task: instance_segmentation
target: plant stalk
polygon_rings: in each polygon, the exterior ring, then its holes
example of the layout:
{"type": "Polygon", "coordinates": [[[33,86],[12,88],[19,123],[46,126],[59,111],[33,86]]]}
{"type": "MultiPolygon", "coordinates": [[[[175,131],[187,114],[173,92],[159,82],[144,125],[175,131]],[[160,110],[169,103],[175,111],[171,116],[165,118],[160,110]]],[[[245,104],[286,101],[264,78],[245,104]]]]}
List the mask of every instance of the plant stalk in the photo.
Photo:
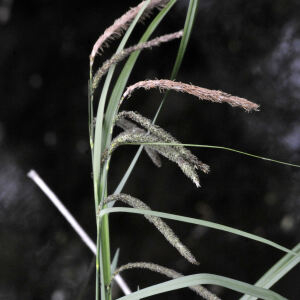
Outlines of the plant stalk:
{"type": "Polygon", "coordinates": [[[111,300],[111,289],[110,285],[111,279],[111,267],[110,248],[109,227],[109,220],[107,214],[102,220],[102,222],[100,230],[100,236],[102,255],[101,255],[103,270],[103,281],[102,287],[104,287],[105,291],[104,290],[105,300],[111,300]]]}
{"type": "MultiPolygon", "coordinates": [[[[100,300],[99,287],[101,284],[101,300],[111,300],[111,289],[110,285],[111,279],[111,265],[110,248],[109,225],[109,219],[106,215],[101,221],[97,219],[97,253],[96,264],[97,268],[96,273],[96,281],[98,277],[98,281],[96,282],[96,300],[100,300]],[[99,282],[100,277],[102,282],[99,282]]],[[[106,187],[107,169],[105,164],[98,183],[100,187],[98,191],[97,200],[97,209],[102,200],[106,195],[106,187]]]]}

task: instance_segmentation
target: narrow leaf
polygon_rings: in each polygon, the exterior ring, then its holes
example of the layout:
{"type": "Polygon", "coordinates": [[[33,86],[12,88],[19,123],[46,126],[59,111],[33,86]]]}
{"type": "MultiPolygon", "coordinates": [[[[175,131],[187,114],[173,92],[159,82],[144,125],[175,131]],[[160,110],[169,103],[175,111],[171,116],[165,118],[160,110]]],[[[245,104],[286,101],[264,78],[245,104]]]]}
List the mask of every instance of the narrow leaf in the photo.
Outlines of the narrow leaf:
{"type": "MultiPolygon", "coordinates": [[[[172,246],[176,248],[179,253],[192,264],[199,265],[198,261],[196,259],[188,248],[182,243],[178,237],[174,232],[162,219],[158,217],[145,215],[145,218],[156,227],[156,228],[165,238],[172,246]]],[[[119,194],[117,195],[110,195],[105,199],[104,204],[106,204],[112,201],[121,201],[126,204],[137,209],[148,210],[152,211],[150,207],[140,200],[129,195],[125,194],[119,194]]],[[[98,208],[101,209],[101,207],[98,208]]]]}
{"type": "MultiPolygon", "coordinates": [[[[255,283],[255,286],[257,286],[265,288],[270,288],[291,270],[300,262],[300,258],[299,256],[295,256],[289,253],[282,258],[272,267],[255,283]]],[[[256,297],[248,296],[249,295],[245,295],[239,300],[253,300],[257,299],[256,297]]],[[[297,246],[292,249],[296,253],[300,254],[300,242],[297,246]]]]}
{"type": "Polygon", "coordinates": [[[115,208],[106,208],[100,211],[99,215],[97,216],[101,219],[104,215],[115,212],[123,212],[137,214],[155,216],[163,218],[177,221],[187,223],[204,226],[210,228],[231,233],[237,235],[259,242],[280,250],[284,252],[292,254],[300,258],[300,255],[289,249],[269,240],[250,233],[245,232],[238,229],[212,222],[199,219],[193,218],[172,214],[155,211],[151,211],[139,209],[118,207],[115,208]]]}
{"type": "Polygon", "coordinates": [[[300,168],[300,165],[295,164],[277,160],[256,155],[241,151],[236,149],[220,146],[210,145],[192,144],[164,143],[128,143],[128,145],[151,145],[156,146],[154,145],[161,146],[183,146],[190,147],[207,148],[224,150],[233,152],[248,156],[259,159],[272,162],[274,163],[281,164],[294,167],[300,168]]]}
{"type": "Polygon", "coordinates": [[[129,295],[117,299],[120,300],[129,300],[142,299],[154,295],[160,294],[166,292],[175,290],[200,284],[211,284],[221,286],[238,292],[243,293],[263,299],[268,300],[288,300],[277,293],[272,291],[251,285],[247,283],[226,277],[210,274],[203,273],[201,274],[189,275],[151,286],[135,292],[129,295]]]}
{"type": "Polygon", "coordinates": [[[113,274],[115,271],[118,265],[119,256],[120,252],[120,248],[119,247],[116,251],[111,264],[111,273],[113,274]]]}
{"type": "MultiPolygon", "coordinates": [[[[118,273],[125,271],[123,270],[128,270],[136,268],[147,269],[151,271],[159,273],[173,279],[183,277],[184,275],[172,269],[167,268],[157,264],[144,262],[138,262],[134,263],[129,263],[125,265],[122,266],[116,270],[115,274],[120,274],[118,273]]],[[[209,300],[221,300],[216,295],[212,293],[201,285],[200,285],[190,287],[189,288],[204,299],[209,300]]]]}

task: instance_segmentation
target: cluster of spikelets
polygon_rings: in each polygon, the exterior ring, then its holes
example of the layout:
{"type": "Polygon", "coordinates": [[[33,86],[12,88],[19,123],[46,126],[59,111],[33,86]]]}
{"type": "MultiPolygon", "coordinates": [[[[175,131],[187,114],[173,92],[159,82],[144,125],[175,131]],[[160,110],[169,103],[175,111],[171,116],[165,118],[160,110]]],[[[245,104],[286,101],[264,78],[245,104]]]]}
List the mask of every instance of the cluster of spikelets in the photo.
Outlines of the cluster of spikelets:
{"type": "MultiPolygon", "coordinates": [[[[120,145],[131,144],[143,144],[146,152],[153,162],[158,167],[162,166],[160,156],[165,157],[178,165],[185,175],[194,182],[198,188],[200,185],[197,170],[201,170],[205,173],[209,173],[209,166],[202,162],[169,133],[160,127],[156,125],[150,120],[136,112],[130,111],[122,111],[116,115],[114,124],[124,130],[113,139],[110,145],[102,154],[101,163],[104,164],[109,159],[111,155],[120,145]]],[[[189,94],[194,96],[201,100],[205,100],[217,103],[226,103],[234,107],[240,107],[248,112],[258,110],[259,106],[256,104],[243,98],[237,97],[218,90],[211,90],[193,85],[164,79],[160,80],[157,79],[140,81],[128,87],[119,102],[119,109],[123,100],[130,97],[135,90],[142,88],[147,90],[157,88],[161,91],[170,90],[189,94]]],[[[183,31],[179,31],[174,33],[163,35],[146,42],[135,45],[118,52],[109,59],[105,61],[102,65],[92,76],[91,88],[93,93],[97,88],[102,78],[108,71],[110,67],[119,63],[133,52],[154,47],[181,37],[183,31]]],[[[120,36],[128,27],[144,5],[146,1],[142,1],[139,5],[131,9],[126,13],[114,22],[112,26],[108,27],[95,43],[90,58],[90,67],[93,71],[93,66],[96,55],[101,53],[104,47],[108,47],[109,41],[120,36]]],[[[170,244],[175,247],[180,254],[191,263],[198,265],[198,262],[191,252],[180,240],[173,231],[161,218],[153,216],[145,215],[145,218],[155,226],[163,235],[170,244]]],[[[171,269],[169,269],[152,263],[140,262],[135,263],[130,263],[122,266],[115,271],[114,276],[127,269],[139,268],[146,269],[160,273],[172,278],[177,278],[183,275],[171,269]]],[[[111,202],[120,201],[132,207],[145,210],[151,210],[150,207],[140,200],[129,195],[123,194],[110,195],[100,203],[99,209],[111,202]]],[[[140,21],[145,19],[151,12],[155,8],[163,8],[170,1],[166,0],[151,0],[141,16],[140,21]]],[[[199,285],[189,288],[205,299],[212,300],[220,299],[202,286],[199,285]]]]}
{"type": "MultiPolygon", "coordinates": [[[[129,263],[120,267],[116,269],[113,275],[112,279],[118,274],[126,270],[138,268],[141,269],[146,269],[154,272],[159,273],[173,279],[175,279],[183,276],[181,273],[177,272],[172,269],[164,267],[160,265],[155,264],[146,262],[136,262],[134,263],[129,263]]],[[[201,285],[195,285],[197,286],[192,286],[188,288],[190,289],[198,295],[205,299],[214,300],[220,300],[220,298],[215,295],[201,285]]]]}
{"type": "MultiPolygon", "coordinates": [[[[103,48],[109,46],[109,41],[121,36],[123,32],[127,29],[136,16],[145,4],[146,1],[142,1],[139,5],[131,9],[115,21],[111,26],[107,28],[104,32],[98,39],[94,45],[90,57],[90,65],[92,68],[96,55],[103,51],[103,48]]],[[[140,19],[139,20],[140,22],[150,15],[152,11],[156,8],[160,9],[165,7],[169,0],[151,0],[140,19]]]]}
{"type": "MultiPolygon", "coordinates": [[[[156,227],[170,244],[187,260],[192,264],[199,265],[199,263],[189,249],[184,245],[173,231],[161,218],[154,216],[148,215],[144,215],[146,219],[156,227]]],[[[111,279],[112,280],[116,275],[125,270],[137,268],[147,269],[155,272],[160,273],[168,277],[173,279],[178,278],[184,276],[172,269],[167,268],[157,264],[142,262],[136,262],[134,263],[129,263],[118,268],[114,273],[111,279]]],[[[125,194],[117,194],[108,196],[100,206],[106,205],[111,202],[120,201],[134,208],[146,210],[151,210],[150,207],[140,200],[129,195],[125,194]]],[[[203,298],[209,300],[220,300],[218,297],[201,285],[190,287],[190,289],[203,298]]]]}
{"type": "MultiPolygon", "coordinates": [[[[159,154],[174,162],[180,167],[184,174],[194,182],[197,187],[200,187],[199,178],[196,171],[198,168],[205,173],[209,173],[209,166],[202,162],[186,148],[182,146],[180,142],[169,133],[160,127],[152,123],[152,121],[136,112],[130,111],[122,111],[116,116],[115,125],[121,127],[124,131],[113,139],[109,148],[102,154],[102,164],[107,160],[115,149],[121,145],[128,144],[146,144],[145,150],[154,163],[160,168],[161,164],[159,154]]],[[[140,88],[150,89],[151,88],[158,88],[161,90],[171,89],[177,91],[187,93],[202,99],[220,103],[227,103],[233,106],[237,106],[241,107],[247,111],[258,110],[258,105],[250,101],[219,91],[211,90],[188,84],[167,80],[148,80],[138,82],[128,87],[124,93],[120,101],[120,105],[124,99],[130,97],[134,90],[140,88]]]]}
{"type": "Polygon", "coordinates": [[[102,154],[102,163],[105,162],[115,149],[121,145],[128,144],[145,144],[145,150],[156,166],[160,167],[161,165],[159,154],[176,163],[180,167],[184,174],[194,182],[197,187],[200,186],[198,174],[195,170],[200,169],[205,173],[209,173],[209,166],[200,161],[200,160],[187,149],[181,145],[181,143],[170,134],[160,127],[156,125],[152,124],[151,120],[148,119],[136,112],[130,111],[123,111],[117,115],[115,124],[123,129],[124,131],[114,138],[109,148],[102,154]],[[136,123],[126,120],[130,119],[136,123]],[[137,122],[141,127],[136,126],[137,122]]]}
{"type": "Polygon", "coordinates": [[[109,68],[113,65],[115,65],[123,60],[135,51],[146,49],[151,49],[152,47],[159,46],[160,44],[168,42],[172,40],[177,39],[181,37],[183,33],[181,29],[180,31],[173,33],[164,35],[153,39],[147,42],[141,43],[127,48],[115,54],[109,59],[105,61],[99,69],[98,69],[93,78],[92,87],[94,91],[97,88],[100,81],[103,76],[108,72],[109,68]]]}
{"type": "MultiPolygon", "coordinates": [[[[182,243],[172,230],[161,218],[154,216],[145,215],[145,218],[157,228],[162,234],[170,244],[176,248],[179,253],[191,263],[197,265],[199,264],[195,257],[192,254],[188,248],[182,244],[182,243]]],[[[146,210],[151,210],[150,207],[140,200],[129,195],[125,194],[118,194],[114,195],[110,195],[105,199],[103,204],[105,205],[111,202],[120,201],[134,208],[146,210]]]]}

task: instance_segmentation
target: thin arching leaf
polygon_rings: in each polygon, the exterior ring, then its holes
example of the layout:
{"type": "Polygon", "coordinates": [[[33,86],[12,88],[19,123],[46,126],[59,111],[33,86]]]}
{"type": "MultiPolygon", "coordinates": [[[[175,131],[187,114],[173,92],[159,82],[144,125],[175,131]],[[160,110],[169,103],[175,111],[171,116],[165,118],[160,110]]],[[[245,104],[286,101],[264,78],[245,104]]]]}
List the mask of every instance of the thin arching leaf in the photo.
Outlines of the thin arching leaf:
{"type": "Polygon", "coordinates": [[[235,228],[212,222],[194,218],[187,217],[179,215],[172,214],[155,211],[151,211],[140,209],[117,207],[115,208],[106,208],[100,211],[98,216],[100,219],[107,214],[117,212],[121,212],[137,214],[144,215],[156,216],[162,218],[173,220],[186,223],[204,226],[210,228],[230,233],[250,239],[270,246],[284,252],[292,254],[300,258],[300,255],[293,251],[287,248],[269,240],[258,236],[235,228]]]}
{"type": "Polygon", "coordinates": [[[282,161],[277,160],[257,155],[245,152],[235,149],[227,147],[211,145],[191,144],[187,144],[181,143],[183,144],[173,143],[129,143],[126,145],[145,145],[170,146],[183,146],[187,147],[206,148],[217,149],[224,150],[237,153],[243,155],[263,160],[268,161],[279,164],[300,168],[300,165],[282,161]]]}
{"type": "MultiPolygon", "coordinates": [[[[295,256],[289,253],[282,258],[263,275],[255,284],[255,286],[257,286],[265,288],[270,288],[291,270],[297,265],[298,265],[300,261],[300,257],[299,256],[295,256]]],[[[244,295],[244,296],[239,299],[241,300],[256,300],[257,298],[252,296],[244,295]]],[[[296,253],[300,254],[300,242],[297,246],[292,249],[296,253]]]]}
{"type": "Polygon", "coordinates": [[[111,273],[114,273],[118,265],[119,256],[120,252],[120,248],[118,248],[115,253],[111,264],[111,273]]]}
{"type": "Polygon", "coordinates": [[[129,295],[117,299],[120,300],[131,300],[142,299],[154,295],[187,287],[194,286],[199,284],[203,285],[207,284],[211,284],[224,287],[235,291],[257,297],[261,299],[270,300],[287,300],[287,299],[275,292],[240,281],[226,277],[210,274],[203,273],[199,274],[185,276],[165,282],[148,287],[135,292],[129,295]]]}

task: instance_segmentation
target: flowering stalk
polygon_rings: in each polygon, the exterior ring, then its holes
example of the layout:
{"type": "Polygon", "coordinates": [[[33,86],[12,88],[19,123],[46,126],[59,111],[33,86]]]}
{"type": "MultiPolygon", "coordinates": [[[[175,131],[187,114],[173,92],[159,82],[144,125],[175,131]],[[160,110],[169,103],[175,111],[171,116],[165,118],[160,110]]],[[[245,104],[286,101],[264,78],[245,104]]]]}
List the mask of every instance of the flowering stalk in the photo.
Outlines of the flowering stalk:
{"type": "MultiPolygon", "coordinates": [[[[190,151],[186,149],[182,150],[182,146],[176,145],[177,146],[159,145],[159,143],[166,143],[166,142],[171,144],[170,140],[175,140],[179,143],[176,139],[162,129],[156,125],[155,127],[158,131],[161,129],[160,134],[149,134],[144,130],[138,127],[133,127],[130,129],[126,130],[113,139],[109,147],[103,152],[101,160],[103,165],[111,155],[119,146],[131,143],[139,144],[150,144],[146,146],[158,153],[165,157],[174,162],[178,165],[185,175],[193,181],[197,187],[200,187],[199,178],[196,171],[200,165],[202,169],[208,173],[209,167],[198,160],[190,151]],[[157,145],[150,145],[155,144],[157,145]]],[[[123,119],[117,117],[117,122],[123,119]]],[[[159,165],[159,162],[156,163],[159,165]]]]}
{"type": "MultiPolygon", "coordinates": [[[[199,265],[198,261],[196,259],[192,254],[188,248],[184,245],[182,243],[173,231],[161,218],[153,216],[149,216],[145,215],[145,218],[151,223],[163,234],[166,239],[172,246],[176,248],[178,252],[192,264],[199,265]]],[[[120,201],[132,207],[147,210],[151,210],[150,207],[140,200],[129,195],[125,194],[114,194],[116,195],[111,195],[104,200],[104,205],[110,203],[108,202],[120,201]]]]}
{"type": "Polygon", "coordinates": [[[257,112],[260,106],[252,102],[243,98],[237,97],[218,90],[212,90],[200,87],[190,84],[183,83],[164,79],[159,80],[150,80],[140,81],[128,87],[124,93],[122,99],[129,98],[133,92],[137,89],[143,88],[147,90],[155,88],[159,88],[160,91],[167,90],[173,90],[178,92],[187,93],[196,97],[201,100],[207,100],[212,102],[221,103],[227,103],[234,107],[241,107],[248,112],[253,110],[257,112]]]}
{"type": "MultiPolygon", "coordinates": [[[[123,120],[125,118],[129,118],[137,123],[146,129],[152,134],[165,141],[171,143],[180,144],[180,142],[169,133],[162,128],[157,125],[153,124],[151,120],[143,116],[136,112],[130,111],[122,111],[117,115],[116,120],[117,121],[123,120]]],[[[205,173],[209,173],[209,166],[199,161],[197,157],[190,152],[189,150],[184,147],[180,146],[173,146],[184,158],[193,164],[195,169],[201,169],[205,173]]]]}
{"type": "MultiPolygon", "coordinates": [[[[145,146],[144,148],[147,154],[152,161],[157,167],[161,167],[162,163],[161,164],[161,160],[158,154],[155,150],[148,146],[145,146]]],[[[124,119],[120,119],[115,122],[115,125],[123,129],[124,131],[133,129],[138,127],[136,124],[128,120],[124,119]]],[[[146,131],[143,132],[146,134],[146,131]]]]}
{"type": "MultiPolygon", "coordinates": [[[[182,274],[172,269],[164,267],[160,265],[152,263],[144,262],[137,262],[133,263],[129,263],[118,268],[114,273],[112,278],[118,274],[126,270],[135,269],[137,268],[142,269],[146,269],[154,272],[159,273],[173,279],[175,279],[183,276],[182,274]]],[[[189,288],[204,299],[209,300],[219,300],[221,299],[201,285],[200,285],[190,287],[189,288]]]]}
{"type": "MultiPolygon", "coordinates": [[[[99,51],[102,51],[104,46],[108,46],[108,41],[118,37],[125,31],[136,16],[145,3],[143,0],[139,5],[131,9],[115,21],[111,26],[107,28],[104,32],[98,39],[94,45],[90,57],[90,68],[92,69],[93,64],[95,57],[99,51]]],[[[152,0],[147,7],[140,21],[144,20],[151,12],[155,8],[162,9],[170,0],[152,0]]]]}
{"type": "Polygon", "coordinates": [[[144,49],[150,49],[153,47],[158,46],[162,43],[165,43],[170,41],[181,37],[183,33],[181,29],[180,31],[173,33],[160,36],[147,42],[141,43],[130,47],[123,50],[122,51],[115,54],[109,59],[105,61],[95,74],[93,78],[92,85],[93,91],[97,88],[99,83],[101,79],[108,71],[111,66],[116,64],[120,62],[125,58],[131,54],[132,52],[144,49]]]}

